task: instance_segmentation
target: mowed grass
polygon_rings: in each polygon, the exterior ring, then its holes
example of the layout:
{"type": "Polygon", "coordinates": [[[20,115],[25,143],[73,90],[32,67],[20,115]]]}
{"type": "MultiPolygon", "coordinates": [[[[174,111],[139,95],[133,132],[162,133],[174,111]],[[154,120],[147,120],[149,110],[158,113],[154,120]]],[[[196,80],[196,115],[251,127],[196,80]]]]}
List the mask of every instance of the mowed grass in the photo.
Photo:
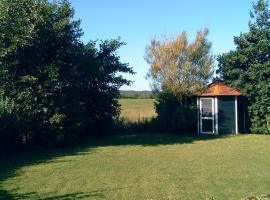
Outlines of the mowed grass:
{"type": "Polygon", "coordinates": [[[121,106],[121,117],[130,122],[136,122],[141,120],[150,119],[156,116],[155,110],[154,107],[154,99],[120,99],[119,102],[121,106]]]}
{"type": "Polygon", "coordinates": [[[138,200],[149,199],[239,199],[251,195],[270,194],[270,135],[244,135],[206,138],[160,134],[136,134],[134,135],[118,136],[96,140],[77,147],[56,150],[38,151],[21,154],[17,156],[11,156],[0,160],[0,199],[40,199],[44,200],[85,199],[110,199],[114,200],[127,199],[138,200]]]}

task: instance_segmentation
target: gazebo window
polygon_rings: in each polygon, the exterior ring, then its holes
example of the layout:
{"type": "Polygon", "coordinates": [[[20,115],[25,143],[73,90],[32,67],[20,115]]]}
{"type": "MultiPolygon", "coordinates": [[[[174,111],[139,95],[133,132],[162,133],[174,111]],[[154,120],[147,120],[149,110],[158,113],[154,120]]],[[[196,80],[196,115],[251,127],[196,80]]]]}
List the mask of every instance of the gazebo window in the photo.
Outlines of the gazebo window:
{"type": "Polygon", "coordinates": [[[213,102],[213,98],[201,98],[201,132],[204,133],[212,133],[213,131],[214,123],[214,119],[213,102]]]}
{"type": "Polygon", "coordinates": [[[212,98],[203,98],[201,99],[202,105],[202,117],[212,117],[213,113],[212,106],[212,98]]]}

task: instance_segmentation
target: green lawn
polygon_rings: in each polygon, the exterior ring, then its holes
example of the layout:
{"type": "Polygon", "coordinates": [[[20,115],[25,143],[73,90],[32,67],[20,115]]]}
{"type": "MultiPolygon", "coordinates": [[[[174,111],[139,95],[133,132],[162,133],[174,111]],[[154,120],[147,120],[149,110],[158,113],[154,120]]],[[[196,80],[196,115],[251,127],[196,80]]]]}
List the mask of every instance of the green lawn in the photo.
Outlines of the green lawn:
{"type": "Polygon", "coordinates": [[[154,108],[154,99],[120,99],[119,102],[121,106],[121,117],[122,117],[131,122],[135,122],[139,120],[148,119],[156,116],[156,114],[154,108]]]}
{"type": "Polygon", "coordinates": [[[17,156],[9,156],[0,160],[0,199],[37,199],[41,200],[92,199],[139,199],[207,199],[213,197],[217,199],[240,199],[249,195],[270,194],[270,135],[245,135],[222,137],[215,137],[205,138],[158,134],[153,135],[149,134],[139,135],[120,136],[104,139],[99,139],[76,147],[63,149],[30,152],[21,154],[17,156]]]}

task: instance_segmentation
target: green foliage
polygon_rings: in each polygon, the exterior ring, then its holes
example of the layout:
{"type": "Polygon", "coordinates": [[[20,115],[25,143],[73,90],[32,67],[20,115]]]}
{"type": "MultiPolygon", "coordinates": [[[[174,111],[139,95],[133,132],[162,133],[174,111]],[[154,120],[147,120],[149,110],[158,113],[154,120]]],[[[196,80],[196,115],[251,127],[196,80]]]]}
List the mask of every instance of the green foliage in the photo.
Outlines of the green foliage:
{"type": "Polygon", "coordinates": [[[4,96],[3,92],[0,91],[0,125],[1,123],[0,130],[0,145],[4,145],[4,146],[8,145],[12,145],[11,146],[17,143],[18,143],[20,137],[17,132],[18,122],[17,120],[16,122],[16,112],[14,104],[14,102],[10,99],[4,96]]]}
{"type": "Polygon", "coordinates": [[[270,131],[270,107],[268,107],[267,121],[267,127],[269,133],[270,131]]]}
{"type": "Polygon", "coordinates": [[[0,91],[0,116],[2,119],[5,118],[12,116],[12,114],[14,110],[14,102],[10,99],[6,97],[5,98],[3,92],[0,91]]]}
{"type": "Polygon", "coordinates": [[[218,73],[220,74],[221,78],[233,86],[241,90],[248,100],[248,112],[251,124],[251,131],[261,133],[269,133],[269,129],[267,129],[267,115],[269,115],[268,107],[270,106],[270,63],[269,59],[270,47],[269,45],[270,41],[270,13],[268,9],[268,5],[264,0],[260,0],[255,4],[253,6],[253,12],[251,12],[251,20],[249,23],[249,32],[240,34],[240,36],[234,38],[234,42],[236,46],[236,50],[223,54],[218,57],[219,65],[218,73]]]}
{"type": "Polygon", "coordinates": [[[97,42],[90,42],[85,45],[80,40],[82,33],[80,26],[80,21],[73,20],[74,11],[67,0],[63,0],[52,3],[46,0],[0,0],[1,11],[0,16],[0,83],[6,96],[13,101],[17,114],[17,119],[20,123],[19,134],[23,136],[23,143],[37,142],[46,144],[61,140],[71,140],[75,137],[94,134],[103,131],[103,127],[108,127],[112,120],[119,112],[119,106],[116,98],[120,95],[118,89],[129,82],[117,73],[133,73],[126,63],[121,63],[116,51],[124,43],[117,40],[109,40],[97,42]]]}
{"type": "Polygon", "coordinates": [[[182,97],[178,98],[173,95],[172,94],[163,92],[159,94],[157,101],[155,104],[156,111],[158,115],[157,119],[158,123],[157,123],[160,128],[161,129],[167,131],[178,132],[186,134],[189,133],[195,133],[196,131],[197,117],[197,108],[195,100],[193,97],[186,97],[180,96],[182,97]]]}

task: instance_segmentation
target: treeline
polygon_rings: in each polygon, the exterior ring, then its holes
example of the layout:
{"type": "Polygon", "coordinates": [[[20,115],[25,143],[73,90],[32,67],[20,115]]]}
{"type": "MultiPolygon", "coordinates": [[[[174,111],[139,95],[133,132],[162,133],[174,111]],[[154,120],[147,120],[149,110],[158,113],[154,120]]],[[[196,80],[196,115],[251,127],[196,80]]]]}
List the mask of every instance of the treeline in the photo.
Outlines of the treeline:
{"type": "Polygon", "coordinates": [[[116,51],[123,44],[120,40],[92,41],[86,44],[82,43],[80,39],[83,33],[80,26],[80,21],[73,19],[74,11],[67,0],[53,2],[45,0],[0,0],[0,7],[0,106],[0,148],[11,148],[24,145],[51,145],[59,143],[68,143],[78,139],[104,133],[109,130],[119,112],[118,100],[119,96],[119,87],[127,85],[131,82],[116,74],[123,73],[133,73],[126,63],[121,63],[116,51]]]}
{"type": "Polygon", "coordinates": [[[121,90],[120,93],[120,98],[125,99],[153,99],[157,96],[151,91],[142,91],[126,90],[121,90]]]}

